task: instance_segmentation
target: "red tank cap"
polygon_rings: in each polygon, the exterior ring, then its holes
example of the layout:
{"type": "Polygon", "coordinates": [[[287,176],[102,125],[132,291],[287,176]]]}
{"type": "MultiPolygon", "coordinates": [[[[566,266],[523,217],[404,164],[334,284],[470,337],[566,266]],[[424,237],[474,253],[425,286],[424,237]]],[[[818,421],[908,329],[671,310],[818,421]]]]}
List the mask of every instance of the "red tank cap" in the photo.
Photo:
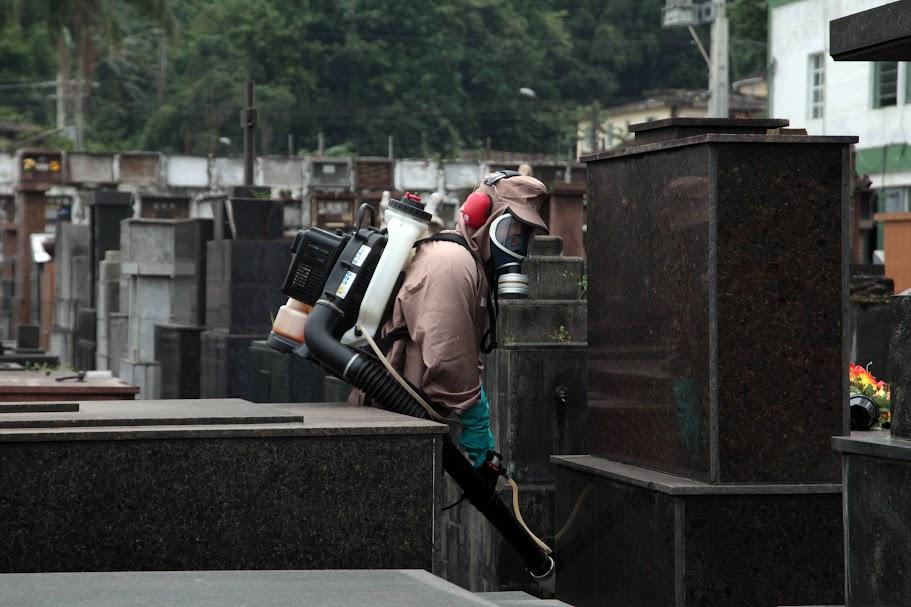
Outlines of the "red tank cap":
{"type": "Polygon", "coordinates": [[[405,199],[420,203],[422,201],[421,197],[415,194],[409,192],[405,192],[403,195],[403,199],[405,199]]]}

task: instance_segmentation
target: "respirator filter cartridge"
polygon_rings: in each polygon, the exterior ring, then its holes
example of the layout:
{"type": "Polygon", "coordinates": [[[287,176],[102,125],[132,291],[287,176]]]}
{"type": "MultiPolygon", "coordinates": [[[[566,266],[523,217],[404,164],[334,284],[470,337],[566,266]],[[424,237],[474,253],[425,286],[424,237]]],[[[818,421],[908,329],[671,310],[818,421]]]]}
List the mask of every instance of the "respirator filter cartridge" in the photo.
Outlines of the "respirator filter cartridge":
{"type": "Polygon", "coordinates": [[[519,273],[513,273],[502,273],[498,278],[497,283],[498,296],[502,298],[524,298],[528,297],[529,287],[529,280],[527,275],[519,273]]]}

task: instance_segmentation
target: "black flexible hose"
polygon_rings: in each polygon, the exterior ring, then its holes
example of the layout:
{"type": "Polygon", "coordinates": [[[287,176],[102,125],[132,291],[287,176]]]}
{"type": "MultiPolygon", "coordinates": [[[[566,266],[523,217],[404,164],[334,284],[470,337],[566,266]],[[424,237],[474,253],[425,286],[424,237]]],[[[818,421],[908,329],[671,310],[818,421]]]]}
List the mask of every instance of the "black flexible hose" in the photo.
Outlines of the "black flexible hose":
{"type": "MultiPolygon", "coordinates": [[[[385,410],[425,419],[431,418],[427,412],[382,366],[342,344],[334,337],[333,330],[342,314],[325,303],[317,302],[309,316],[306,328],[306,343],[311,355],[334,374],[361,390],[385,410]]],[[[548,555],[523,528],[506,505],[499,498],[494,488],[485,481],[447,435],[443,441],[443,468],[464,491],[468,500],[486,517],[517,552],[531,573],[539,577],[547,574],[553,564],[548,555]]]]}
{"type": "Polygon", "coordinates": [[[548,573],[551,563],[549,556],[521,526],[508,506],[499,498],[494,487],[488,484],[455,445],[448,435],[443,441],[442,461],[444,469],[462,489],[470,503],[484,515],[521,557],[526,566],[533,575],[540,577],[548,573]]]}
{"type": "Polygon", "coordinates": [[[429,419],[429,415],[424,409],[383,367],[367,357],[340,343],[332,334],[332,329],[339,318],[340,314],[327,305],[317,302],[310,314],[306,327],[306,343],[310,352],[319,362],[332,371],[340,378],[366,393],[386,410],[419,418],[429,419]]]}

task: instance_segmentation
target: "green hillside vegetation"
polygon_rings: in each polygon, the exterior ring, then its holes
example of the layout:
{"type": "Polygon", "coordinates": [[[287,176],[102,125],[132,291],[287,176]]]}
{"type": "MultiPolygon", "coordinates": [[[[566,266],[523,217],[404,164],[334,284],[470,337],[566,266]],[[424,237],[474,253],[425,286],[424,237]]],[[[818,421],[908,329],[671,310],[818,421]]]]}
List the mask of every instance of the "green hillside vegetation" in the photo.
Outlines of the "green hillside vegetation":
{"type": "MultiPolygon", "coordinates": [[[[239,119],[244,79],[255,79],[261,120],[258,145],[260,153],[287,153],[290,133],[296,151],[313,151],[320,131],[328,148],[365,155],[386,153],[388,135],[394,136],[396,155],[445,155],[490,144],[494,149],[565,154],[574,140],[574,123],[594,100],[604,106],[635,98],[645,90],[674,87],[697,88],[706,86],[707,70],[687,31],[660,29],[661,0],[432,0],[425,2],[390,0],[9,0],[0,20],[0,120],[34,124],[43,131],[57,128],[57,74],[71,84],[63,90],[67,125],[81,124],[85,150],[143,149],[196,154],[235,154],[240,152],[239,119]]],[[[732,21],[732,80],[764,70],[765,0],[733,0],[728,11],[732,21]]],[[[59,132],[51,142],[67,141],[59,132]]],[[[699,34],[708,42],[706,27],[699,34]]]]}

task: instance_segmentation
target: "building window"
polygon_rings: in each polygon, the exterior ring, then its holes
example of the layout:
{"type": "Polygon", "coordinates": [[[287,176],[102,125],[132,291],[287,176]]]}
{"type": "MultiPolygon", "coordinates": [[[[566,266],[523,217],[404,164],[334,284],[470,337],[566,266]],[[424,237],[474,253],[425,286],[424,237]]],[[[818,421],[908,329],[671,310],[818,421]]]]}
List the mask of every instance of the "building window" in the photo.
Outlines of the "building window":
{"type": "Polygon", "coordinates": [[[817,53],[809,56],[809,115],[811,119],[822,118],[824,107],[825,77],[825,57],[824,53],[817,53]]]}
{"type": "Polygon", "coordinates": [[[906,187],[892,187],[882,188],[878,190],[878,203],[879,211],[888,213],[905,212],[911,210],[911,206],[909,206],[909,199],[911,199],[911,188],[906,187]]]}
{"type": "Polygon", "coordinates": [[[878,62],[874,64],[874,83],[873,81],[874,93],[873,104],[874,108],[879,108],[897,105],[898,81],[898,62],[878,62]]]}

